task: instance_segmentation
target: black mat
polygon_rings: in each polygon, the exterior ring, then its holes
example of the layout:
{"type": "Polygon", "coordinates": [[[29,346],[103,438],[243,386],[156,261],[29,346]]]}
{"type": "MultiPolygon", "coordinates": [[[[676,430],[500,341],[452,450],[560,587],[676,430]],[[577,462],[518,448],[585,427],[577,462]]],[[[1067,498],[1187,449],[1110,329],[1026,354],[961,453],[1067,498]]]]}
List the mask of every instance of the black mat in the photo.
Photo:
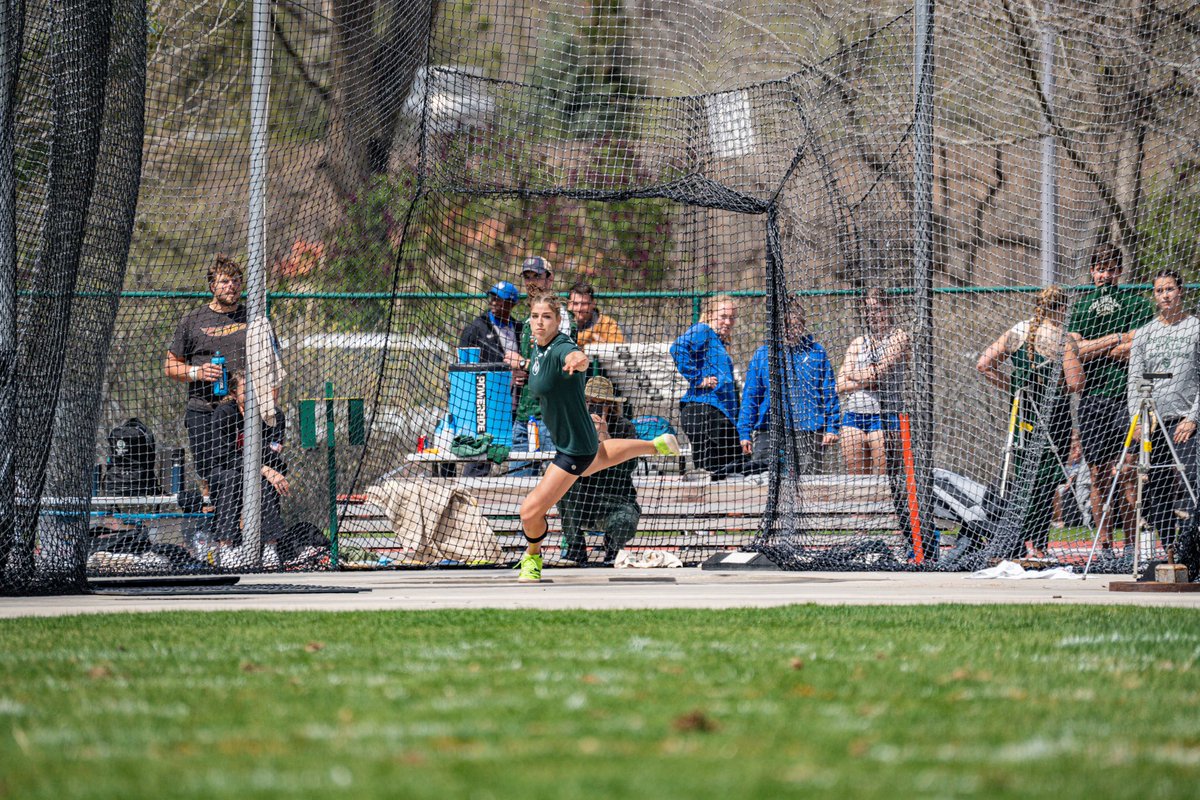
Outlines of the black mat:
{"type": "Polygon", "coordinates": [[[223,584],[181,585],[100,585],[93,583],[92,588],[94,594],[125,596],[236,595],[285,594],[357,593],[371,590],[370,589],[340,586],[286,584],[253,584],[235,585],[223,584]]]}
{"type": "Polygon", "coordinates": [[[238,575],[201,575],[179,576],[144,576],[94,577],[89,578],[89,586],[94,589],[106,588],[161,587],[181,586],[190,587],[237,584],[242,578],[238,575]]]}
{"type": "Polygon", "coordinates": [[[673,584],[677,582],[674,577],[662,576],[613,576],[608,578],[609,583],[656,583],[673,584]]]}

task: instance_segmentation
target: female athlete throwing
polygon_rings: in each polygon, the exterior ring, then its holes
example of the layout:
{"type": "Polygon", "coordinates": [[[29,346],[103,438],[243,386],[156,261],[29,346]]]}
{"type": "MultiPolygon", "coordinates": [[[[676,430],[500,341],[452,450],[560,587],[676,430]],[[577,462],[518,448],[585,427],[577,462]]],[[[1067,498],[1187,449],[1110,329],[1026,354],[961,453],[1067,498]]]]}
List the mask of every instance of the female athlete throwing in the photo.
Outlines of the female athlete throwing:
{"type": "Polygon", "coordinates": [[[600,442],[586,404],[584,392],[589,359],[570,338],[559,331],[561,300],[552,293],[531,298],[530,328],[533,344],[529,367],[528,389],[539,400],[543,420],[549,430],[558,452],[538,483],[521,504],[520,515],[527,548],[518,565],[520,582],[540,582],[542,568],[541,543],[548,531],[546,515],[578,479],[639,456],[658,454],[677,455],[681,452],[675,435],[663,434],[650,441],[635,439],[610,439],[600,442]]]}

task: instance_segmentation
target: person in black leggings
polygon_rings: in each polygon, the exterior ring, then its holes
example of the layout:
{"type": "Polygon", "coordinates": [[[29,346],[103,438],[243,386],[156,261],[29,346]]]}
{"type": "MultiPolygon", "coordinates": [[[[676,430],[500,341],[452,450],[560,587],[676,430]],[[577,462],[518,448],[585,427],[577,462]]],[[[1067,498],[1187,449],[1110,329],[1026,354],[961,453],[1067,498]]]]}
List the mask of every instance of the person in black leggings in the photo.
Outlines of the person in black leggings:
{"type": "Polygon", "coordinates": [[[671,345],[670,350],[678,371],[688,381],[688,388],[680,401],[680,424],[692,447],[694,467],[720,476],[739,471],[746,463],[736,426],[739,410],[739,395],[734,376],[732,360],[726,348],[737,318],[737,310],[732,297],[719,293],[706,299],[699,322],[692,326],[671,345]]]}
{"type": "Polygon", "coordinates": [[[520,517],[527,548],[519,563],[519,582],[540,582],[542,568],[541,543],[548,531],[547,514],[578,480],[639,456],[656,454],[678,455],[680,447],[672,434],[663,434],[652,441],[636,439],[610,439],[600,442],[585,399],[586,373],[591,361],[570,337],[559,331],[561,300],[553,294],[544,294],[531,299],[530,328],[532,343],[527,389],[539,402],[543,420],[550,430],[556,445],[556,455],[534,488],[521,504],[520,517]]]}

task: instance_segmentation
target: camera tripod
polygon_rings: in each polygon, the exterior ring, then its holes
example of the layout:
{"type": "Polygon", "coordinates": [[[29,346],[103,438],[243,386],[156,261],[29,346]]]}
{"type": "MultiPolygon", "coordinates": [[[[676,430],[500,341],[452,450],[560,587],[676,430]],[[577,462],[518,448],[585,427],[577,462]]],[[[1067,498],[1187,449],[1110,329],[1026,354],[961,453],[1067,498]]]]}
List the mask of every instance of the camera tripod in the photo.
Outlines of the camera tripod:
{"type": "Polygon", "coordinates": [[[1138,578],[1142,560],[1149,561],[1153,554],[1152,530],[1146,524],[1144,513],[1144,491],[1152,468],[1172,468],[1177,470],[1194,507],[1197,501],[1197,496],[1188,478],[1186,468],[1178,455],[1171,432],[1163,428],[1163,439],[1171,455],[1171,463],[1154,466],[1151,462],[1151,437],[1156,425],[1162,425],[1153,396],[1153,381],[1172,378],[1172,373],[1155,373],[1147,372],[1142,374],[1138,388],[1139,398],[1138,408],[1129,425],[1092,543],[1083,573],[1085,579],[1090,569],[1105,521],[1111,516],[1116,491],[1129,449],[1133,444],[1135,432],[1140,428],[1141,440],[1136,467],[1135,536],[1132,540],[1126,535],[1126,548],[1132,547],[1132,576],[1138,578]]]}

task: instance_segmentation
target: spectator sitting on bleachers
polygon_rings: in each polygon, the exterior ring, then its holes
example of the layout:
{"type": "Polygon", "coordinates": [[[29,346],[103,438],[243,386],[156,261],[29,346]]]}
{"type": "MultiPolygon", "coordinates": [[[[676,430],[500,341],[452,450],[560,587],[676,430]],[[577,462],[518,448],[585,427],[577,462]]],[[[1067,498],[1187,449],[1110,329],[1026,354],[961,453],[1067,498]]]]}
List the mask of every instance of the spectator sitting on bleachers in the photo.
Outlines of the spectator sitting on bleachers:
{"type": "MultiPolygon", "coordinates": [[[[581,564],[587,561],[587,549],[584,530],[592,530],[604,533],[604,561],[611,564],[617,553],[636,533],[641,514],[632,477],[638,461],[630,460],[608,468],[576,482],[558,504],[563,526],[564,558],[581,564]]],[[[622,413],[624,398],[616,396],[611,382],[606,378],[597,376],[588,379],[584,394],[599,441],[637,438],[633,425],[622,413]]]]}
{"type": "Polygon", "coordinates": [[[769,346],[765,343],[753,355],[747,371],[738,423],[740,442],[744,455],[752,456],[746,472],[761,472],[769,469],[771,459],[786,448],[772,439],[788,430],[796,445],[796,464],[801,474],[826,472],[826,450],[839,440],[840,412],[833,367],[824,348],[807,332],[805,314],[798,301],[793,301],[786,311],[779,368],[779,380],[786,389],[786,400],[783,406],[787,418],[782,425],[772,424],[771,409],[769,346]]]}
{"type": "Polygon", "coordinates": [[[583,348],[592,343],[624,343],[625,337],[619,326],[612,317],[601,313],[595,301],[593,287],[585,282],[577,282],[570,290],[568,308],[575,317],[578,327],[578,345],[583,348]]]}
{"type": "Polygon", "coordinates": [[[745,461],[736,426],[739,409],[738,389],[735,380],[732,360],[726,348],[737,318],[737,310],[732,297],[724,293],[706,297],[699,322],[692,326],[671,345],[670,350],[678,371],[688,381],[688,388],[680,400],[680,424],[691,445],[695,468],[711,472],[715,478],[741,471],[745,461]]]}

